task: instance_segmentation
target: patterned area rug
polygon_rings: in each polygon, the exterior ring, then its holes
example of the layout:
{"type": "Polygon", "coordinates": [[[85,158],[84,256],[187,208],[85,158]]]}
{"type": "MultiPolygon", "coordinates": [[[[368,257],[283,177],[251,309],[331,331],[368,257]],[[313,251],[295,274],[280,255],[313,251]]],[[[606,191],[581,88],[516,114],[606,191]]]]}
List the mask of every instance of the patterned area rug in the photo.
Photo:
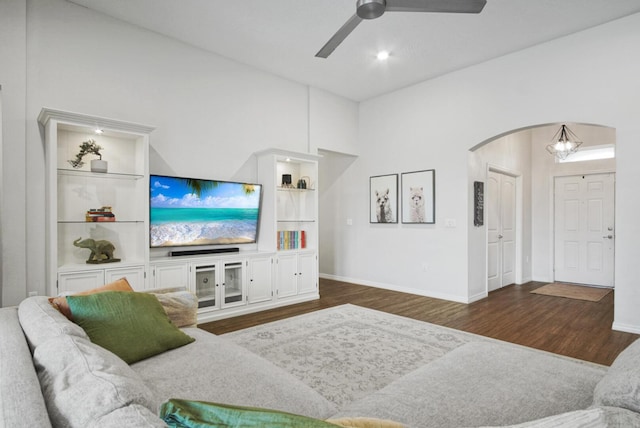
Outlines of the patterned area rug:
{"type": "Polygon", "coordinates": [[[395,315],[347,304],[226,334],[224,337],[260,355],[299,378],[335,404],[342,406],[381,388],[400,377],[468,342],[491,340],[483,337],[395,315]]]}
{"type": "Polygon", "coordinates": [[[531,293],[552,296],[568,298],[596,302],[601,300],[605,296],[613,290],[610,288],[604,288],[562,283],[551,283],[538,288],[531,291],[531,293]]]}

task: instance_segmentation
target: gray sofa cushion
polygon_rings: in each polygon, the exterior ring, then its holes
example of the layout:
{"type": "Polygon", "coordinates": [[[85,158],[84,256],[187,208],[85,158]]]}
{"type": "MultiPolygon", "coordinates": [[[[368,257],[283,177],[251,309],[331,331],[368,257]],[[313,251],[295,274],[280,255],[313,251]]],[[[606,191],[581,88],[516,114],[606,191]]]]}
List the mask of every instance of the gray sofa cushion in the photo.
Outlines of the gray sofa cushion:
{"type": "Polygon", "coordinates": [[[437,360],[400,378],[379,391],[349,405],[333,417],[366,416],[392,420],[416,427],[449,427],[514,424],[533,420],[569,411],[587,408],[593,400],[593,389],[606,371],[605,367],[595,365],[517,346],[493,342],[472,342],[459,347],[437,360]]]}
{"type": "Polygon", "coordinates": [[[151,392],[136,373],[122,360],[110,352],[92,343],[87,339],[71,335],[67,335],[51,339],[41,344],[36,348],[33,358],[42,390],[51,420],[54,426],[76,427],[89,427],[99,419],[119,409],[135,404],[154,410],[151,392]]]}
{"type": "Polygon", "coordinates": [[[606,406],[619,407],[631,410],[635,412],[640,412],[640,338],[626,348],[614,361],[607,373],[597,385],[594,392],[594,404],[598,406],[606,406]]]}
{"type": "Polygon", "coordinates": [[[65,335],[72,335],[88,339],[88,337],[82,328],[70,321],[49,303],[47,296],[35,296],[24,300],[20,303],[18,311],[21,326],[28,341],[32,352],[40,344],[54,337],[65,335]]]}
{"type": "Polygon", "coordinates": [[[625,409],[606,407],[593,408],[569,412],[515,425],[503,426],[503,428],[599,428],[610,427],[627,428],[640,426],[640,414],[625,409]]]}
{"type": "Polygon", "coordinates": [[[31,358],[31,354],[18,320],[17,307],[0,308],[0,426],[7,427],[51,427],[44,400],[41,393],[40,386],[31,358]]]}
{"type": "Polygon", "coordinates": [[[91,424],[88,428],[94,427],[97,428],[122,428],[126,427],[145,428],[151,428],[168,427],[156,414],[145,407],[135,404],[134,404],[117,409],[98,419],[91,424]]]}
{"type": "Polygon", "coordinates": [[[318,393],[293,376],[264,359],[225,339],[196,328],[185,328],[185,332],[196,339],[195,342],[136,363],[130,367],[138,373],[153,392],[155,397],[155,405],[158,410],[163,402],[171,398],[206,401],[245,406],[260,407],[289,412],[317,418],[325,418],[336,412],[336,408],[318,393]]]}

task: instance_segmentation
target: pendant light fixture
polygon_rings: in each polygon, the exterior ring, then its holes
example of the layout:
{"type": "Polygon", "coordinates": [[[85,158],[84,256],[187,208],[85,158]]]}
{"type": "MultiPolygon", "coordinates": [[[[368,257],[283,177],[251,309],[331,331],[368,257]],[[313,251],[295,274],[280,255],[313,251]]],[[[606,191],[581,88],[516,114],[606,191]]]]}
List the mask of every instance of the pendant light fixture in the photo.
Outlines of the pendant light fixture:
{"type": "Polygon", "coordinates": [[[578,138],[567,126],[563,124],[553,137],[551,143],[546,146],[546,150],[557,158],[563,160],[567,158],[571,154],[576,152],[582,143],[578,138]]]}

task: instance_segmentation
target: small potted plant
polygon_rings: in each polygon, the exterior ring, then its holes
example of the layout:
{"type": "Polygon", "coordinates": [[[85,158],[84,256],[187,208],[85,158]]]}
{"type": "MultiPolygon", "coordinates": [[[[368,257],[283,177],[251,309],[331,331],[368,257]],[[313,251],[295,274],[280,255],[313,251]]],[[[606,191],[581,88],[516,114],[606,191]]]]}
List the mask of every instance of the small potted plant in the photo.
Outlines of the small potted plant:
{"type": "Polygon", "coordinates": [[[90,139],[84,142],[79,146],[80,150],[74,159],[68,161],[72,166],[74,168],[80,168],[86,163],[81,159],[88,154],[92,154],[96,155],[100,158],[91,160],[91,172],[100,172],[104,173],[107,172],[107,161],[103,160],[100,151],[104,148],[98,145],[94,139],[90,139]]]}

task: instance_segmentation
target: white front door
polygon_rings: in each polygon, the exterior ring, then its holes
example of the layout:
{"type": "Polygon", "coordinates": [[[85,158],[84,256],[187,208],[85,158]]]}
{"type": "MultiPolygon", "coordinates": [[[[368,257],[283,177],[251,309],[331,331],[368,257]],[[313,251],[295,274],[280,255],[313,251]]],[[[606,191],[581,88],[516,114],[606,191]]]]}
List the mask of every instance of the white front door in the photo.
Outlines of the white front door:
{"type": "Polygon", "coordinates": [[[488,176],[487,189],[488,265],[488,292],[515,283],[516,231],[516,178],[511,176],[491,171],[488,176]]]}
{"type": "Polygon", "coordinates": [[[555,217],[554,262],[554,277],[555,281],[585,284],[609,287],[614,287],[614,242],[615,238],[614,211],[615,173],[555,177],[554,195],[555,217]]]}

